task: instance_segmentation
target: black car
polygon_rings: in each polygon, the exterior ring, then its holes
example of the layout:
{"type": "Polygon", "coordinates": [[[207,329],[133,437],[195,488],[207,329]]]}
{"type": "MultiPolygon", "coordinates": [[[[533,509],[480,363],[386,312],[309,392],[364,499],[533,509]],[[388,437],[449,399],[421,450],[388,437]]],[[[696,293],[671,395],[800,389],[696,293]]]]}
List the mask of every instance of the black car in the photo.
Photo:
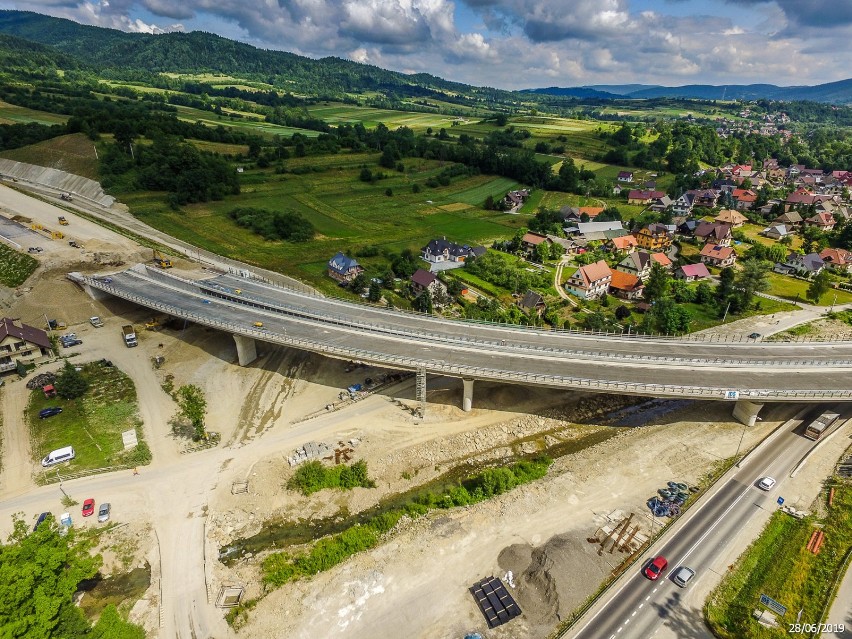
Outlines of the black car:
{"type": "Polygon", "coordinates": [[[35,525],[34,526],[33,531],[36,531],[39,525],[45,521],[45,519],[52,513],[46,512],[42,512],[39,516],[35,525]]]}
{"type": "Polygon", "coordinates": [[[47,407],[49,408],[42,409],[39,413],[39,419],[45,419],[57,415],[61,413],[63,409],[59,407],[47,407]]]}
{"type": "Polygon", "coordinates": [[[755,340],[761,337],[761,334],[756,332],[749,335],[749,339],[755,339],[755,340]]]}
{"type": "Polygon", "coordinates": [[[69,340],[63,340],[62,343],[63,347],[67,348],[70,347],[84,343],[79,339],[71,339],[69,340]]]}

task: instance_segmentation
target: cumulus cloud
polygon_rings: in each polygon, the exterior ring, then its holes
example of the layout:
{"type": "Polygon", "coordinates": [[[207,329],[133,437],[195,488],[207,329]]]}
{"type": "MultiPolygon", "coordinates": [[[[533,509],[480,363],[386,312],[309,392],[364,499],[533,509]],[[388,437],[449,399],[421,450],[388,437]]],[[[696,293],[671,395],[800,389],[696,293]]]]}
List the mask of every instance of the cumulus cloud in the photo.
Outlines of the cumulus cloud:
{"type": "Polygon", "coordinates": [[[623,82],[627,81],[667,84],[773,82],[780,84],[798,84],[843,79],[843,65],[836,64],[838,52],[847,51],[852,32],[852,0],[709,0],[701,6],[711,15],[666,15],[666,5],[648,0],[264,0],[257,2],[201,0],[25,0],[0,0],[0,7],[37,10],[86,23],[144,33],[203,28],[265,48],[282,49],[309,56],[344,55],[353,60],[406,72],[426,72],[471,84],[514,88],[623,82]]]}

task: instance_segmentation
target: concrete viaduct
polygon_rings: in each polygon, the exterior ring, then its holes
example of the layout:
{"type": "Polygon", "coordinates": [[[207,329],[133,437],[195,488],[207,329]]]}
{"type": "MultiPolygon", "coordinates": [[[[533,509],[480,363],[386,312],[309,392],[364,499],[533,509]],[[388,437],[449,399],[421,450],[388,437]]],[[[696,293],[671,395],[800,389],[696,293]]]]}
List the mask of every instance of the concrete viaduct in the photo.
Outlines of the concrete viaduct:
{"type": "Polygon", "coordinates": [[[421,400],[425,402],[425,375],[429,373],[462,378],[464,411],[472,408],[474,380],[487,380],[598,392],[727,401],[734,403],[734,416],[745,424],[753,424],[764,402],[852,401],[852,342],[768,343],[742,338],[731,342],[705,336],[678,338],[589,334],[453,320],[362,305],[270,285],[259,280],[222,274],[199,280],[185,279],[146,265],[140,265],[108,276],[88,277],[75,272],[68,275],[96,299],[113,296],[202,325],[220,329],[234,335],[239,365],[247,365],[257,357],[256,340],[417,373],[424,385],[421,400]]]}

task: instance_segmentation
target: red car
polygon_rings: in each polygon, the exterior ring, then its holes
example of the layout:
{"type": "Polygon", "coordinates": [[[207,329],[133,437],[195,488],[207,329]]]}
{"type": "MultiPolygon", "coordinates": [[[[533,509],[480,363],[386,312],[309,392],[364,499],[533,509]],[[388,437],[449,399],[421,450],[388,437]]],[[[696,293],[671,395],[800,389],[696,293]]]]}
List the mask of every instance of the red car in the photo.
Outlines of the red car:
{"type": "Polygon", "coordinates": [[[653,581],[657,580],[662,573],[666,568],[668,563],[665,557],[661,556],[657,556],[644,569],[644,575],[649,579],[653,581]]]}
{"type": "Polygon", "coordinates": [[[84,517],[91,516],[94,512],[95,505],[95,501],[92,497],[84,501],[82,508],[82,516],[84,517]]]}

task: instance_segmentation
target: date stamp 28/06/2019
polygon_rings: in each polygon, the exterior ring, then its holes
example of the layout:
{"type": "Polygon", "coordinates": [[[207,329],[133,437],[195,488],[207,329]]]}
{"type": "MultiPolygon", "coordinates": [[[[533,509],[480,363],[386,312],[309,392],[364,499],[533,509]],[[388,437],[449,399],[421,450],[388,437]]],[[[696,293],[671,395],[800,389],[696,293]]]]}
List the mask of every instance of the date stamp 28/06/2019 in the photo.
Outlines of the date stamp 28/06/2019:
{"type": "Polygon", "coordinates": [[[819,624],[810,624],[788,623],[788,633],[793,634],[806,634],[811,635],[817,633],[821,634],[828,633],[842,633],[846,630],[844,624],[829,624],[825,623],[819,624]]]}

